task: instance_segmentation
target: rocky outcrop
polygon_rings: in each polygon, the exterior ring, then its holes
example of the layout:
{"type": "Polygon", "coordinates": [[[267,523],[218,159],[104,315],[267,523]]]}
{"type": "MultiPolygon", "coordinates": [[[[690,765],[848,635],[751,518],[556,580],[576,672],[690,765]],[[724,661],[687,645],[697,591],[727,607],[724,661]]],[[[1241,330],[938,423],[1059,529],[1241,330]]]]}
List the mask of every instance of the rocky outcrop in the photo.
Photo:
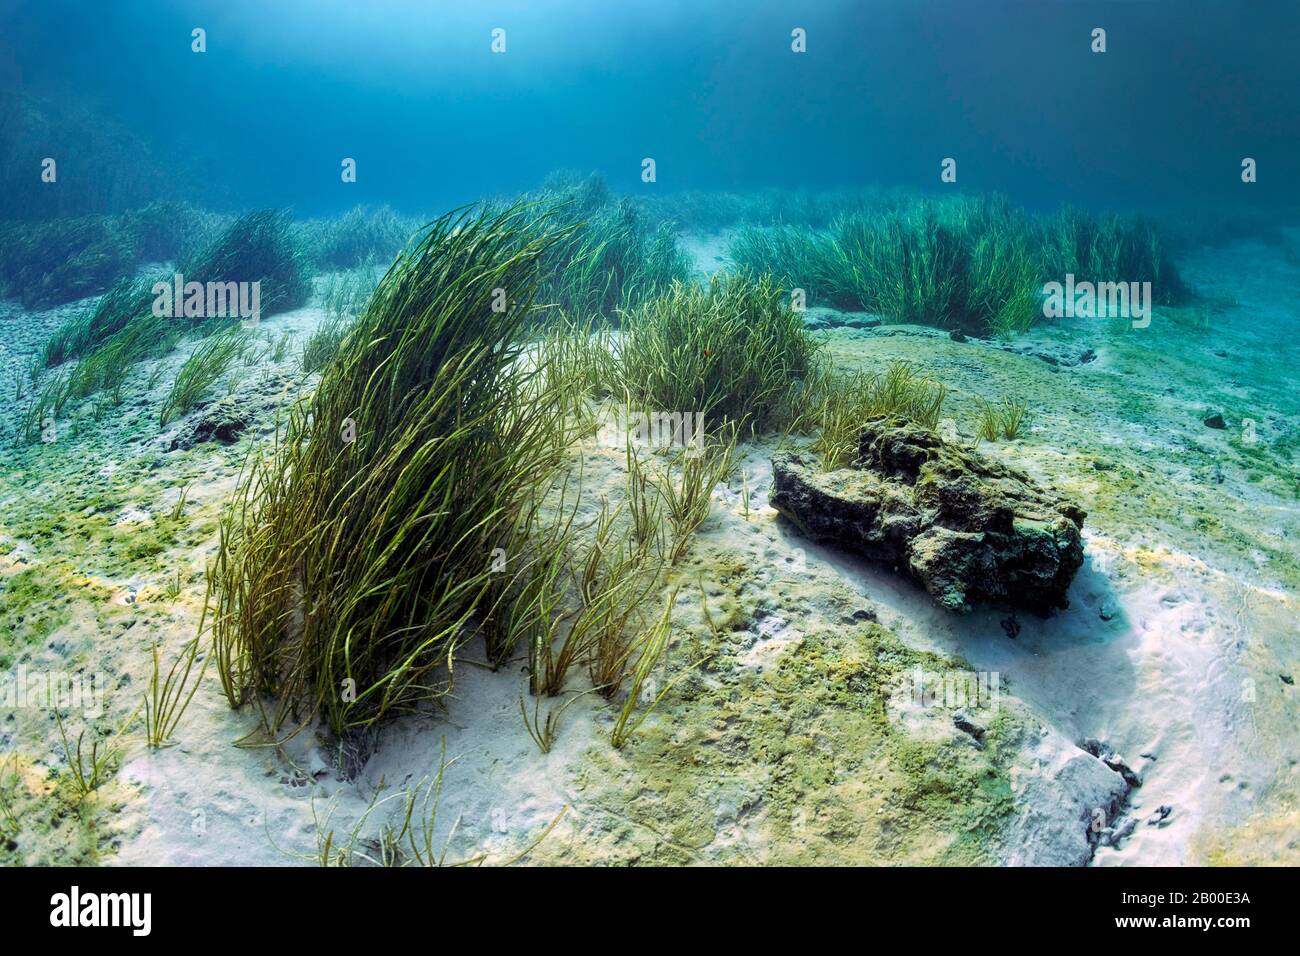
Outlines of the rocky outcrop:
{"type": "Polygon", "coordinates": [[[775,456],[771,505],[815,541],[836,544],[890,565],[920,582],[940,605],[961,612],[980,601],[1000,601],[1042,613],[1067,607],[1066,590],[1083,561],[1082,527],[1086,512],[1037,484],[1027,475],[946,441],[932,431],[896,418],[875,418],[864,423],[859,442],[859,455],[853,467],[823,473],[812,455],[786,454],[775,456]]]}
{"type": "Polygon", "coordinates": [[[234,443],[255,417],[247,402],[228,396],[206,405],[184,422],[170,441],[169,451],[189,449],[204,442],[215,441],[225,444],[234,443]]]}

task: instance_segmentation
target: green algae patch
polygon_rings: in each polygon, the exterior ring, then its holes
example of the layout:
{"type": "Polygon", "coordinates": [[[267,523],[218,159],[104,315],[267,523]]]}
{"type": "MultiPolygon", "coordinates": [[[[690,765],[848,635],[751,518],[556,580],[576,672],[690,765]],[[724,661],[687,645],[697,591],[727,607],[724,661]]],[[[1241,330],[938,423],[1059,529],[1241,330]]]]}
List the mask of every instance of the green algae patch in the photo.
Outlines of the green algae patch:
{"type": "Polygon", "coordinates": [[[909,670],[952,668],[952,662],[906,648],[888,631],[873,623],[847,628],[826,627],[803,634],[768,670],[736,666],[727,659],[705,676],[681,683],[680,699],[668,703],[621,752],[594,748],[576,778],[585,798],[575,811],[603,835],[601,859],[655,864],[712,863],[831,864],[943,863],[976,864],[994,862],[1012,806],[1010,779],[1011,748],[998,745],[1007,723],[990,722],[990,742],[981,748],[955,731],[942,739],[918,739],[890,718],[887,700],[909,670]]]}
{"type": "Polygon", "coordinates": [[[79,793],[71,771],[42,766],[21,753],[0,756],[0,866],[85,866],[99,864],[115,850],[121,835],[115,819],[126,804],[127,793],[118,783],[109,783],[88,794],[79,793]]]}
{"type": "Polygon", "coordinates": [[[42,567],[28,567],[11,573],[0,572],[0,623],[0,670],[13,666],[15,654],[21,649],[42,643],[71,620],[71,598],[63,578],[42,567]]]}

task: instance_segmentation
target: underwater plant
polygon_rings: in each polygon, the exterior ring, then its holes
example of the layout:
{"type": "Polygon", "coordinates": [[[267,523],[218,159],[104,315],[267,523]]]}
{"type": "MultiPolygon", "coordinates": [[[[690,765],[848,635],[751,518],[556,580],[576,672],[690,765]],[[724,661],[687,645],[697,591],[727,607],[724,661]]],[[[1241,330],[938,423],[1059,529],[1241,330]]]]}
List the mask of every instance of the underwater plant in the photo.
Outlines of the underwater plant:
{"type": "Polygon", "coordinates": [[[185,414],[197,405],[205,393],[244,353],[249,343],[244,330],[238,326],[231,326],[224,331],[206,339],[193,351],[182,366],[160,410],[160,425],[164,427],[175,418],[185,414]]]}
{"type": "Polygon", "coordinates": [[[158,319],[150,315],[131,322],[88,353],[74,368],[69,381],[69,397],[83,399],[97,392],[107,390],[114,405],[120,400],[120,388],[133,366],[146,359],[164,355],[173,349],[180,337],[179,329],[168,320],[158,319]]]}
{"type": "Polygon", "coordinates": [[[374,289],[376,280],[373,268],[366,266],[344,272],[332,273],[325,278],[321,292],[321,301],[325,317],[306,338],[300,353],[301,366],[305,375],[320,369],[336,352],[353,323],[356,316],[360,314],[374,289]]]}
{"type": "Polygon", "coordinates": [[[1073,273],[1079,280],[1151,281],[1159,303],[1181,300],[1187,293],[1155,227],[1142,220],[1088,214],[1072,208],[1042,219],[1030,215],[999,195],[942,200],[892,197],[890,201],[836,216],[826,233],[798,226],[748,227],[736,232],[728,253],[741,269],[770,273],[786,287],[805,289],[810,299],[843,308],[871,310],[893,321],[930,325],[980,335],[1007,337],[1027,330],[1041,315],[1041,283],[1073,273]]]}
{"type": "Polygon", "coordinates": [[[638,541],[630,528],[614,529],[617,510],[611,511],[606,507],[597,523],[597,530],[583,557],[579,582],[581,609],[574,620],[573,631],[581,635],[588,646],[588,671],[594,690],[607,699],[613,698],[622,686],[634,652],[641,608],[658,588],[664,561],[652,553],[647,542],[638,541]]]}
{"type": "Polygon", "coordinates": [[[83,356],[123,329],[133,320],[150,316],[153,297],[148,281],[131,278],[117,280],[84,314],[70,318],[54,332],[43,348],[43,361],[46,367],[53,367],[71,358],[83,356]]]}
{"type": "Polygon", "coordinates": [[[733,424],[702,450],[684,449],[678,456],[676,462],[659,472],[653,480],[663,503],[663,511],[672,533],[672,543],[668,555],[670,563],[675,564],[684,556],[692,536],[709,514],[713,490],[720,483],[725,481],[732,471],[738,428],[733,424]]]}
{"type": "Polygon", "coordinates": [[[570,169],[559,169],[548,173],[543,179],[542,192],[557,201],[571,203],[575,213],[581,216],[589,215],[611,202],[612,195],[603,176],[597,172],[585,173],[570,169]]]}
{"type": "Polygon", "coordinates": [[[836,263],[828,267],[838,294],[893,320],[961,330],[975,334],[1005,334],[1027,328],[1035,318],[1039,277],[1028,239],[1026,218],[1015,215],[1006,201],[995,197],[941,203],[925,200],[888,212],[843,216],[832,225],[836,263]]]}
{"type": "Polygon", "coordinates": [[[536,360],[547,376],[553,378],[558,386],[568,384],[571,401],[569,413],[588,427],[595,428],[596,422],[591,400],[610,396],[618,386],[615,344],[611,329],[601,321],[580,325],[554,321],[549,324],[536,346],[536,360]]]}
{"type": "Polygon", "coordinates": [[[862,422],[880,416],[895,416],[930,429],[936,428],[948,388],[941,383],[923,377],[913,364],[900,361],[891,364],[884,372],[870,374],[863,372],[837,373],[826,367],[819,369],[806,391],[803,403],[805,409],[796,429],[816,431],[813,449],[820,457],[823,470],[831,470],[849,465],[857,455],[862,422]]]}
{"type": "Polygon", "coordinates": [[[1021,437],[1028,419],[1028,404],[1025,400],[1004,398],[998,406],[982,400],[976,423],[976,435],[979,440],[995,441],[1000,439],[1011,440],[1021,437]]]}
{"type": "Polygon", "coordinates": [[[107,738],[93,733],[88,750],[85,746],[86,729],[79,733],[74,744],[70,741],[60,712],[56,709],[54,715],[59,732],[69,773],[75,790],[82,796],[87,796],[100,787],[108,778],[121,755],[119,741],[127,726],[134,720],[135,714],[130,715],[116,733],[107,738]]]}
{"type": "Polygon", "coordinates": [[[1037,275],[1024,249],[1010,242],[1006,231],[973,234],[971,219],[955,213],[961,206],[917,200],[910,205],[848,213],[837,217],[826,234],[794,226],[743,229],[735,235],[728,253],[740,268],[772,273],[782,284],[805,290],[809,298],[842,308],[870,310],[896,321],[965,329],[980,334],[1031,321],[1037,275]]]}
{"type": "Polygon", "coordinates": [[[222,521],[219,550],[210,570],[207,607],[222,685],[233,706],[265,693],[278,701],[265,719],[270,731],[318,712],[335,731],[372,724],[390,713],[441,697],[451,688],[451,659],[493,588],[493,552],[511,539],[538,486],[546,486],[566,440],[564,417],[538,370],[524,361],[523,332],[534,316],[534,292],[547,249],[567,235],[534,206],[522,203],[489,212],[459,211],[443,216],[392,266],[311,396],[294,408],[271,453],[253,458],[222,521]],[[510,307],[499,311],[497,289],[511,289],[510,307]]]}
{"type": "Polygon", "coordinates": [[[116,218],[125,232],[132,237],[138,263],[173,262],[187,258],[216,239],[232,223],[229,215],[207,211],[182,201],[156,201],[139,208],[123,212],[116,218]]]}
{"type": "Polygon", "coordinates": [[[161,663],[157,643],[152,647],[152,672],[141,703],[147,747],[158,750],[171,742],[177,727],[199,687],[207,668],[209,659],[205,657],[191,686],[190,678],[200,650],[200,640],[196,638],[186,643],[164,677],[161,671],[161,663]]]}
{"type": "Polygon", "coordinates": [[[138,260],[138,250],[133,238],[109,216],[92,215],[73,218],[62,218],[40,223],[11,222],[0,225],[0,296],[15,297],[28,309],[44,309],[98,293],[119,277],[131,271],[138,260]]]}
{"type": "Polygon", "coordinates": [[[337,319],[352,318],[360,314],[374,289],[380,276],[376,270],[371,259],[366,264],[360,267],[341,272],[330,273],[324,278],[320,292],[320,303],[327,317],[337,319]]]}
{"type": "Polygon", "coordinates": [[[772,227],[747,226],[734,233],[727,252],[739,269],[756,275],[768,274],[787,289],[802,289],[809,300],[855,308],[861,305],[846,289],[850,285],[840,273],[844,266],[836,251],[834,237],[799,226],[781,225],[772,227]]]}
{"type": "Polygon", "coordinates": [[[249,213],[236,220],[210,245],[186,258],[178,264],[178,271],[189,282],[214,283],[237,282],[261,282],[260,305],[263,316],[294,309],[306,304],[311,295],[311,285],[300,240],[287,211],[267,209],[249,213]]]}
{"type": "Polygon", "coordinates": [[[115,215],[94,215],[57,219],[39,223],[13,222],[0,224],[0,295],[17,297],[27,308],[47,308],[99,293],[116,283],[130,281],[141,264],[175,260],[213,240],[230,217],[201,210],[186,202],[155,202],[115,215]]]}
{"type": "MultiPolygon", "coordinates": [[[[131,278],[118,280],[85,315],[74,317],[56,330],[43,348],[43,361],[50,367],[76,356],[83,357],[74,375],[73,397],[84,397],[102,388],[118,388],[133,363],[171,351],[182,333],[191,330],[203,336],[227,327],[229,319],[226,315],[183,318],[160,318],[154,314],[154,283],[131,278]]],[[[260,307],[263,315],[304,305],[311,293],[310,283],[287,212],[267,210],[240,217],[212,243],[177,267],[186,279],[208,283],[261,282],[260,307]]]]}
{"type": "Polygon", "coordinates": [[[651,674],[666,652],[672,633],[671,613],[678,592],[674,589],[666,598],[663,611],[653,624],[642,633],[635,646],[636,661],[631,673],[630,685],[611,732],[611,744],[616,749],[621,749],[677,682],[690,673],[690,669],[683,671],[654,695],[651,674]],[[635,711],[639,702],[644,703],[648,697],[648,702],[639,714],[635,711]]]}
{"type": "Polygon", "coordinates": [[[817,346],[781,289],[770,278],[741,275],[714,277],[707,288],[676,282],[667,292],[628,311],[623,318],[625,332],[617,354],[617,372],[622,391],[637,407],[659,411],[692,412],[718,424],[728,421],[755,432],[771,426],[789,414],[789,402],[796,383],[811,372],[817,346]]]}
{"type": "Polygon", "coordinates": [[[326,317],[308,336],[300,352],[301,367],[304,374],[310,374],[320,369],[338,350],[351,325],[350,321],[337,317],[326,317]]]}
{"type": "Polygon", "coordinates": [[[1189,294],[1158,228],[1148,220],[1138,217],[1109,214],[1096,215],[1078,208],[1068,206],[1043,220],[1038,229],[1042,273],[1047,278],[1062,281],[1067,274],[1074,274],[1076,282],[1150,282],[1155,303],[1167,306],[1185,301],[1189,294]]]}
{"type": "Polygon", "coordinates": [[[670,222],[678,226],[698,231],[716,231],[735,226],[763,226],[792,225],[822,229],[839,216],[852,212],[885,208],[896,201],[892,191],[870,188],[818,190],[768,188],[742,193],[720,191],[683,190],[645,196],[640,200],[652,220],[670,222]]]}
{"type": "Polygon", "coordinates": [[[563,239],[548,246],[537,294],[538,302],[554,308],[565,321],[583,326],[599,319],[612,320],[622,311],[666,290],[675,282],[685,280],[689,274],[688,260],[677,244],[676,234],[669,225],[652,226],[634,200],[622,199],[591,207],[590,188],[575,197],[565,194],[549,198],[557,221],[574,227],[563,239]]]}
{"type": "Polygon", "coordinates": [[[42,439],[46,427],[49,423],[58,419],[71,395],[69,384],[72,375],[60,372],[52,374],[38,390],[34,390],[15,435],[15,444],[33,443],[42,439]]]}
{"type": "Polygon", "coordinates": [[[389,206],[385,205],[372,209],[359,204],[337,218],[309,220],[296,228],[305,258],[317,269],[323,271],[348,270],[368,262],[389,263],[419,230],[420,220],[400,215],[389,206]]]}

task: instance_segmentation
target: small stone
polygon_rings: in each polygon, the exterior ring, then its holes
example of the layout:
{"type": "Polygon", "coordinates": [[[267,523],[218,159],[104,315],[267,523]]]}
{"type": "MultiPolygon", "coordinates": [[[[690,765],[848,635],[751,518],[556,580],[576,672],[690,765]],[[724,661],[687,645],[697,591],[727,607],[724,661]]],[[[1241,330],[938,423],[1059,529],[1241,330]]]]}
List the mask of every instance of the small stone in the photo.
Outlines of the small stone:
{"type": "Polygon", "coordinates": [[[984,727],[970,719],[964,712],[959,711],[954,714],[953,719],[954,726],[959,730],[969,735],[977,741],[982,742],[986,731],[984,727]]]}
{"type": "Polygon", "coordinates": [[[1203,424],[1209,428],[1222,430],[1226,428],[1226,423],[1221,413],[1216,413],[1203,420],[1203,424]]]}
{"type": "Polygon", "coordinates": [[[1000,624],[1007,637],[1013,640],[1017,638],[1021,630],[1021,623],[1013,616],[1001,620],[1000,624]]]}
{"type": "Polygon", "coordinates": [[[967,336],[959,330],[954,329],[949,334],[949,338],[953,341],[959,343],[963,343],[967,341],[967,336]]]}
{"type": "Polygon", "coordinates": [[[1101,758],[1106,765],[1121,776],[1130,787],[1139,788],[1142,782],[1140,777],[1135,773],[1119,755],[1111,754],[1101,758]]]}
{"type": "Polygon", "coordinates": [[[1137,820],[1131,817],[1127,817],[1113,827],[1107,829],[1103,832],[1100,842],[1106,845],[1114,846],[1132,834],[1137,824],[1137,820]]]}
{"type": "Polygon", "coordinates": [[[1161,805],[1147,820],[1148,825],[1155,826],[1162,825],[1168,818],[1171,814],[1173,809],[1171,805],[1161,805]]]}
{"type": "Polygon", "coordinates": [[[1279,674],[1279,676],[1283,683],[1294,686],[1294,681],[1292,675],[1285,673],[1279,674]]]}

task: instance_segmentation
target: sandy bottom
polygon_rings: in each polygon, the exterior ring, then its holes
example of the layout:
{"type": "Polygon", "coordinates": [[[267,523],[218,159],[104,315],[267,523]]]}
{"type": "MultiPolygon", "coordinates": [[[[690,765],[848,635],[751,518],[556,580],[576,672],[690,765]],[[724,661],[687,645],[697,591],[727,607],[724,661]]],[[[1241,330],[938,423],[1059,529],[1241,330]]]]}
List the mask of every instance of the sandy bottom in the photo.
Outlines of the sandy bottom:
{"type": "MultiPolygon", "coordinates": [[[[15,767],[9,794],[25,822],[0,853],[2,862],[277,864],[316,862],[326,841],[375,857],[379,830],[416,794],[424,841],[447,863],[912,863],[1141,864],[1300,862],[1300,737],[1295,733],[1300,520],[1296,475],[1300,404],[1284,347],[1300,330],[1300,268],[1277,247],[1245,243],[1196,256],[1185,271],[1207,301],[1189,310],[1160,310],[1146,330],[1079,323],[1034,331],[1007,346],[903,326],[819,331],[836,366],[871,370],[907,358],[950,387],[949,426],[971,441],[979,399],[1026,398],[1034,412],[1024,438],[980,447],[1076,498],[1087,510],[1087,559],[1070,592],[1070,609],[1046,619],[991,608],[956,618],[888,569],[804,541],[766,503],[776,439],[750,443],[664,593],[676,593],[674,641],[657,680],[684,676],[623,750],[609,744],[615,708],[574,680],[569,695],[540,703],[540,715],[563,705],[555,747],[544,755],[525,731],[519,705],[532,709],[521,661],[492,672],[472,644],[461,653],[446,711],[404,718],[341,748],[315,727],[273,747],[260,740],[254,712],[231,712],[209,671],[170,748],[152,752],[128,734],[115,775],[87,799],[74,794],[58,729],[47,707],[0,707],[0,769],[15,767]],[[998,675],[993,705],[916,704],[915,675],[998,675]],[[1142,783],[1115,803],[1117,776],[1079,748],[1091,737],[1122,757],[1142,783]],[[979,741],[953,724],[959,708],[989,732],[979,741]],[[1228,422],[1221,431],[1202,424],[1215,411],[1228,422]]],[[[184,420],[159,433],[156,407],[171,378],[144,366],[131,380],[122,404],[105,417],[75,410],[76,425],[50,445],[14,448],[0,477],[0,677],[19,668],[101,674],[108,691],[103,727],[127,715],[138,703],[156,641],[171,653],[196,634],[217,521],[249,446],[273,434],[273,413],[241,443],[169,450],[184,420]]],[[[583,520],[624,487],[623,454],[588,443],[573,449],[584,470],[583,520]]],[[[229,392],[290,401],[303,390],[293,352],[240,370],[229,392]]],[[[22,367],[63,313],[22,314],[7,303],[0,324],[25,330],[3,357],[9,372],[22,367]]],[[[268,343],[289,332],[298,345],[322,314],[307,308],[263,322],[268,343]]],[[[724,237],[685,238],[702,273],[725,264],[724,237]]]]}

